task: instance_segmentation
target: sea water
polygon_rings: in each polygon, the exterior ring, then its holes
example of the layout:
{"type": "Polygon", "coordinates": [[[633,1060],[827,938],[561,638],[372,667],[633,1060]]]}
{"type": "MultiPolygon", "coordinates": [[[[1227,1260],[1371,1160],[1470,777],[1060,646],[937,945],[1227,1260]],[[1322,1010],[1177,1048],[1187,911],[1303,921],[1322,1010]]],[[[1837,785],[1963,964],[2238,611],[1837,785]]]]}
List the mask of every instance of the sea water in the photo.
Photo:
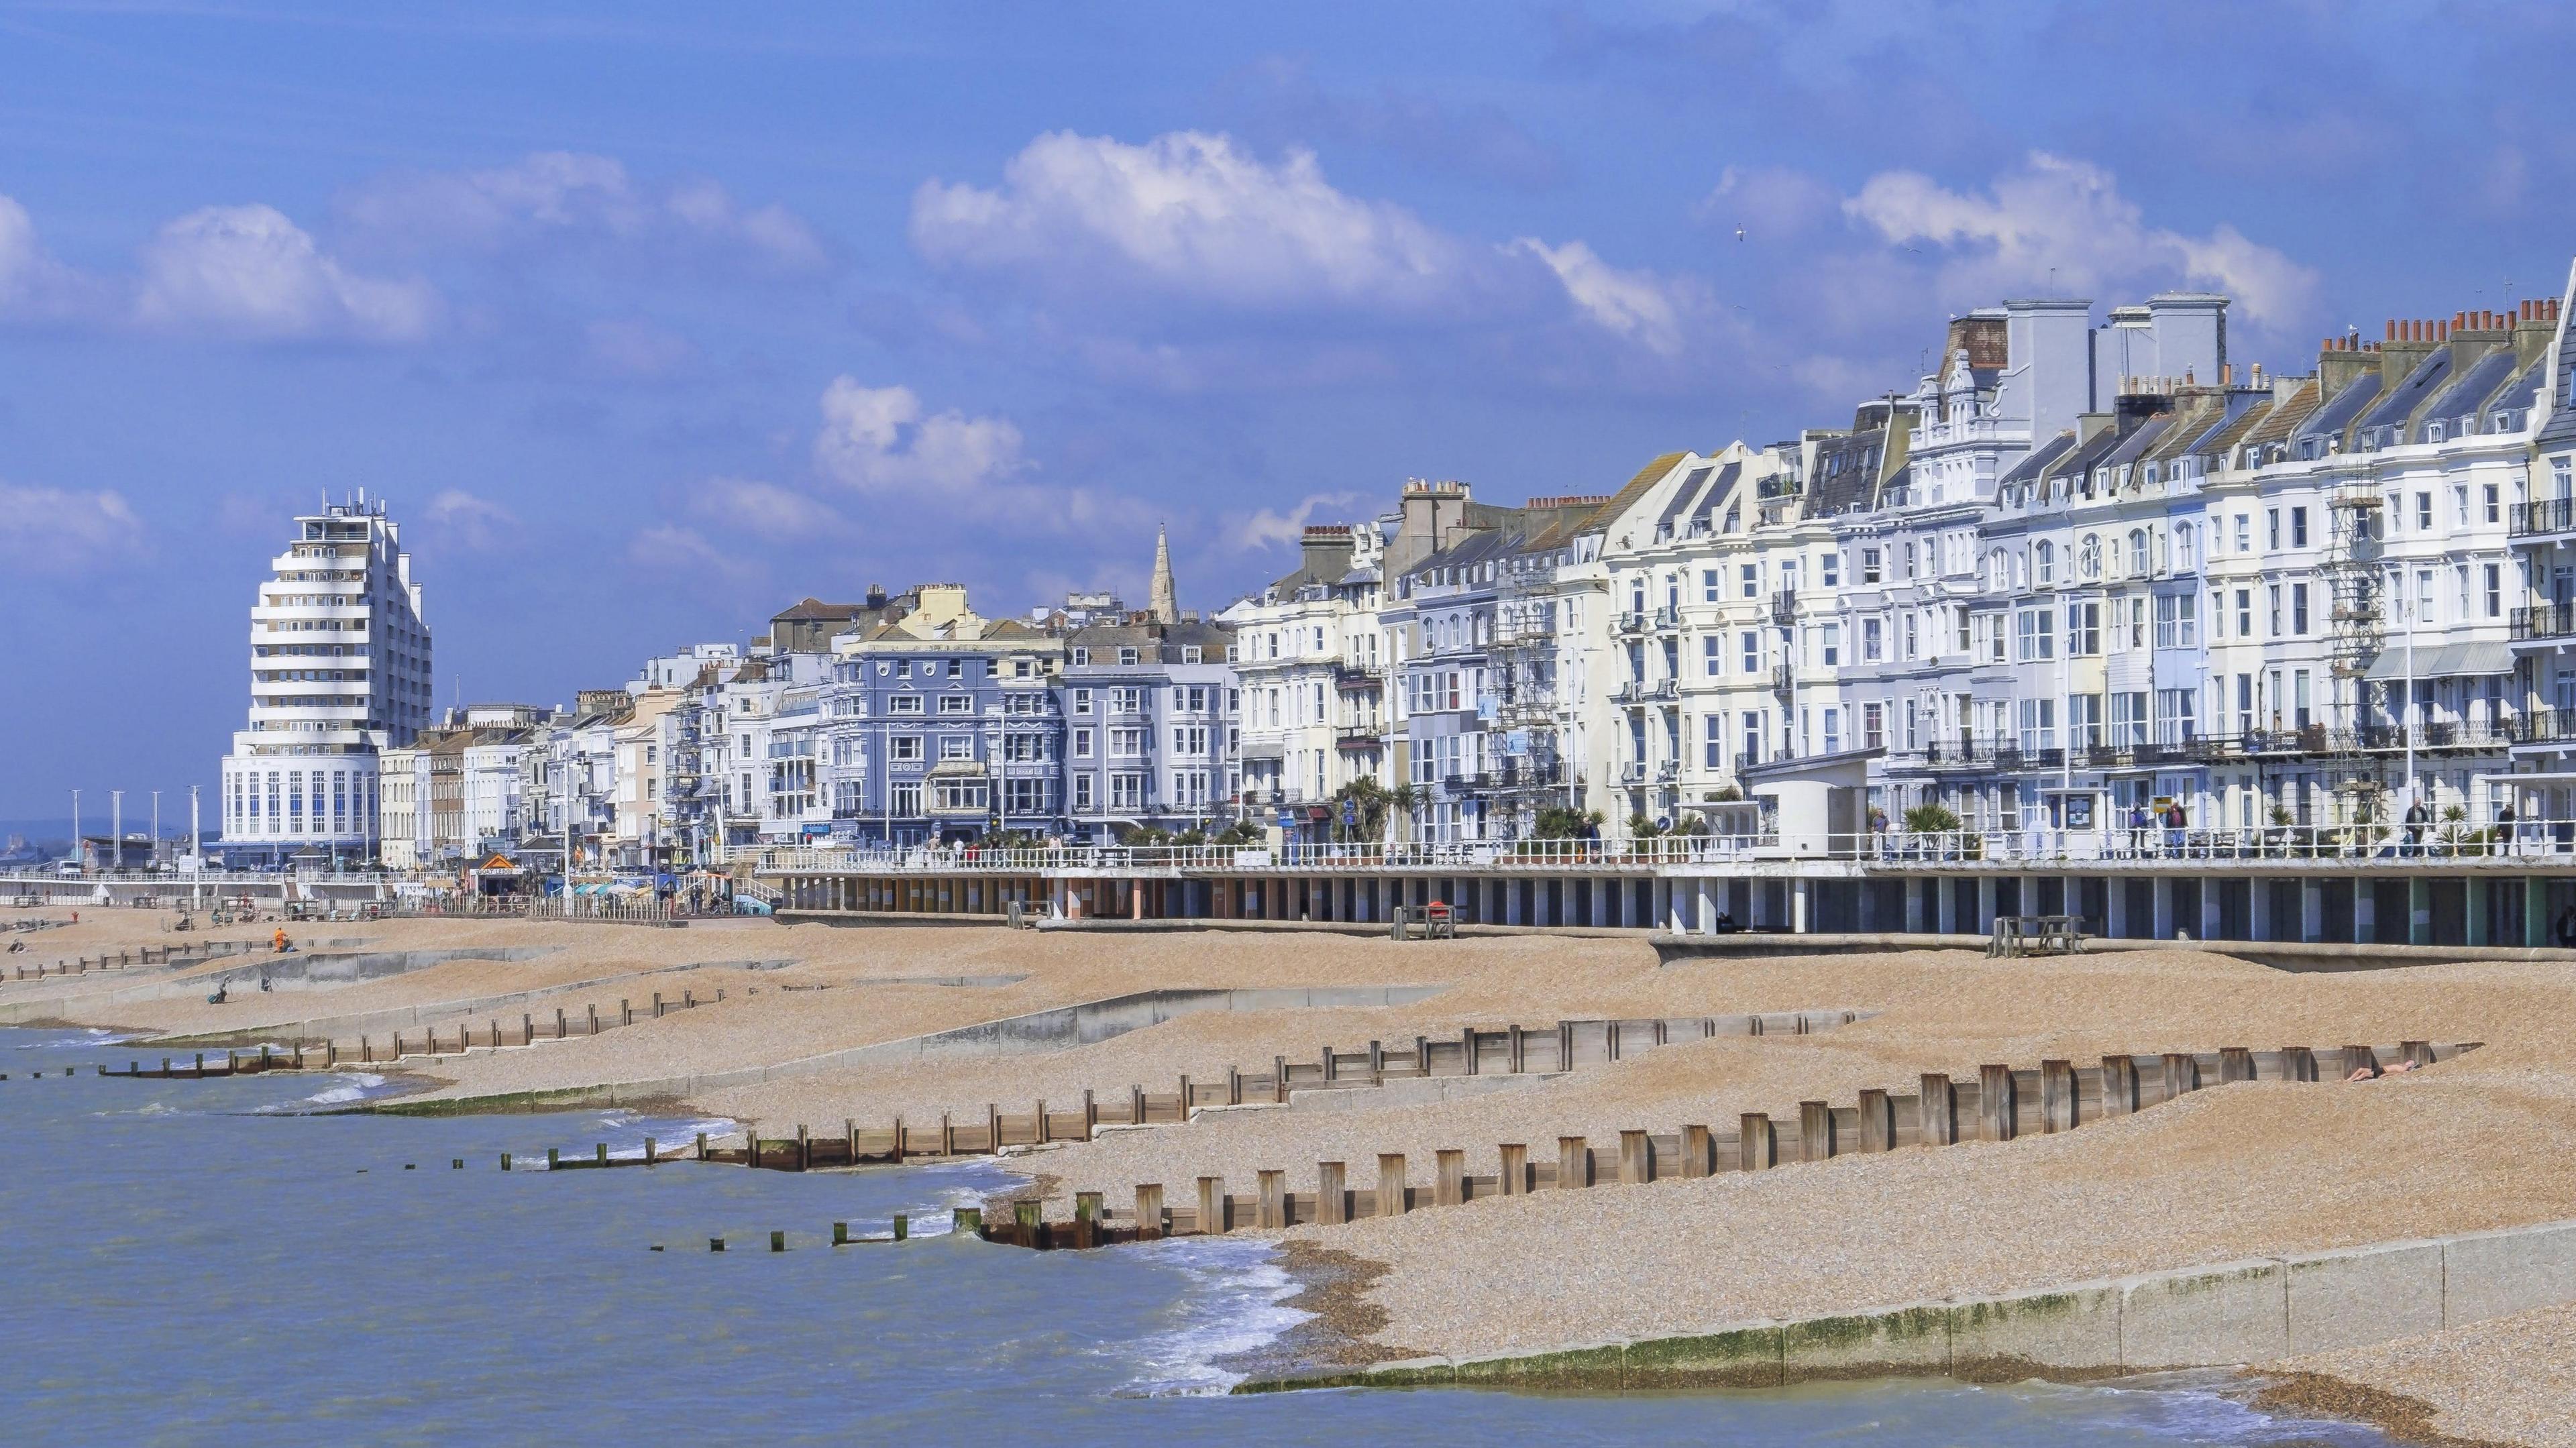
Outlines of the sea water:
{"type": "Polygon", "coordinates": [[[798,1175],[676,1163],[648,1169],[546,1173],[544,1153],[640,1155],[646,1136],[675,1151],[710,1123],[602,1112],[422,1119],[309,1113],[394,1088],[368,1075],[279,1075],[196,1081],[100,1079],[87,1068],[135,1058],[95,1034],[0,1029],[0,1437],[29,1444],[241,1442],[283,1429],[366,1443],[771,1442],[1356,1444],[1418,1434],[1461,1442],[1809,1444],[2383,1444],[2366,1428],[2268,1418],[2214,1386],[1984,1387],[1911,1380],[1752,1392],[1540,1396],[1469,1390],[1339,1391],[1230,1397],[1226,1359],[1269,1343],[1301,1317],[1282,1303],[1295,1286],[1260,1242],[1185,1240],[1098,1252],[1031,1253],[946,1235],[950,1207],[1008,1179],[987,1164],[798,1175]],[[877,1236],[909,1212],[913,1241],[832,1248],[830,1224],[877,1236]]]}

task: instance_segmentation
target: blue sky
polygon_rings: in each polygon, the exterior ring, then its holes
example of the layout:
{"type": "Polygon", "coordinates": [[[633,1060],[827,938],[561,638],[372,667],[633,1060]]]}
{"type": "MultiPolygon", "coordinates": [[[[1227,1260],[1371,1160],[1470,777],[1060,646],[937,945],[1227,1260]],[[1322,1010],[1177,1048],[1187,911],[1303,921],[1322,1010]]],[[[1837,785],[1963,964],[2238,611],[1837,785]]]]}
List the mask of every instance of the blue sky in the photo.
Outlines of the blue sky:
{"type": "Polygon", "coordinates": [[[68,787],[170,792],[207,781],[247,703],[246,605],[291,513],[363,485],[403,518],[438,640],[440,698],[563,700],[681,642],[747,635],[780,603],[938,578],[965,580],[986,611],[1020,611],[1078,585],[1141,591],[1156,522],[1170,525],[1185,606],[1214,606],[1286,567],[1296,523],[1373,509],[1408,475],[1464,478],[1491,499],[1609,490],[1654,452],[1841,422],[1855,398],[1906,384],[1951,311],[2040,290],[2117,302],[2186,284],[2234,293],[2234,354],[2304,371],[2325,333],[2559,292],[2576,239],[2576,149],[2551,66],[2576,36],[2559,7],[2170,4],[2153,7],[1879,4],[857,7],[0,5],[0,517],[1,817],[61,815],[68,787]]]}

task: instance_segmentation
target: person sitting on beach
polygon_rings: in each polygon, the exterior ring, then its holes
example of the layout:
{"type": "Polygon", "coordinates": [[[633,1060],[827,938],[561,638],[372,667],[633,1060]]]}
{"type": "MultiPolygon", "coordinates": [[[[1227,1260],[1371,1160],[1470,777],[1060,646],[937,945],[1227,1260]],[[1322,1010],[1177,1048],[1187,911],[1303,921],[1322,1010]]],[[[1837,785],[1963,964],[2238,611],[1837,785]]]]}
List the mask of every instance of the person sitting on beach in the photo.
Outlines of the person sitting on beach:
{"type": "Polygon", "coordinates": [[[219,983],[218,990],[207,997],[208,1004],[224,1005],[228,1000],[229,980],[219,983]]]}
{"type": "Polygon", "coordinates": [[[2347,1082],[2359,1082],[2375,1079],[2381,1076],[2403,1074],[2420,1069],[2422,1064],[2410,1059],[2402,1059],[2383,1067],[2375,1062],[2359,1067],[2347,1078],[2347,1082]]]}
{"type": "Polygon", "coordinates": [[[290,953],[293,949],[292,942],[281,926],[273,935],[273,953],[290,953]]]}

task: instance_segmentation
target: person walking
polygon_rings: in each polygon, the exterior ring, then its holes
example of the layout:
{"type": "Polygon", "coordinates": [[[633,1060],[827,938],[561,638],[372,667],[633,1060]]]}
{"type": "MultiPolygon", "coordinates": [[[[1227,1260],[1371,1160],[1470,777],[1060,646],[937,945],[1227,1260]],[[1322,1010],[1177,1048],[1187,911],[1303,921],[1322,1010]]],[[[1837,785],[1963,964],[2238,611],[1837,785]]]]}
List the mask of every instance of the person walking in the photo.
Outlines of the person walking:
{"type": "Polygon", "coordinates": [[[2183,853],[2187,823],[2187,815],[2179,799],[2170,801],[2164,812],[2163,821],[2166,831],[2166,847],[2168,854],[2178,857],[2183,853]]]}
{"type": "Polygon", "coordinates": [[[2424,833],[2431,820],[2430,812],[2419,797],[2409,807],[2404,816],[2405,833],[2407,842],[2405,853],[2410,856],[2422,854],[2424,833]]]}
{"type": "Polygon", "coordinates": [[[2147,852],[2150,823],[2150,814],[2146,804],[2142,799],[2133,803],[2130,813],[2130,852],[2133,857],[2143,858],[2147,852]]]}

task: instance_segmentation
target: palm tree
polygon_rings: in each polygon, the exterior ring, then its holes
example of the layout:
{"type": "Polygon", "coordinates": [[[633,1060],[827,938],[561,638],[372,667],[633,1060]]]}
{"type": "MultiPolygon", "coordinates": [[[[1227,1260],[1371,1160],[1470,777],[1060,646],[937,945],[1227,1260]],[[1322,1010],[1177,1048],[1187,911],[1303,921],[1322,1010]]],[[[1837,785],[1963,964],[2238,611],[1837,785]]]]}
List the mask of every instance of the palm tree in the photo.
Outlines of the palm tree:
{"type": "Polygon", "coordinates": [[[1383,792],[1391,816],[1400,817],[1405,826],[1405,834],[1408,843],[1413,833],[1415,811],[1423,801],[1423,793],[1418,786],[1409,781],[1383,792]]]}

